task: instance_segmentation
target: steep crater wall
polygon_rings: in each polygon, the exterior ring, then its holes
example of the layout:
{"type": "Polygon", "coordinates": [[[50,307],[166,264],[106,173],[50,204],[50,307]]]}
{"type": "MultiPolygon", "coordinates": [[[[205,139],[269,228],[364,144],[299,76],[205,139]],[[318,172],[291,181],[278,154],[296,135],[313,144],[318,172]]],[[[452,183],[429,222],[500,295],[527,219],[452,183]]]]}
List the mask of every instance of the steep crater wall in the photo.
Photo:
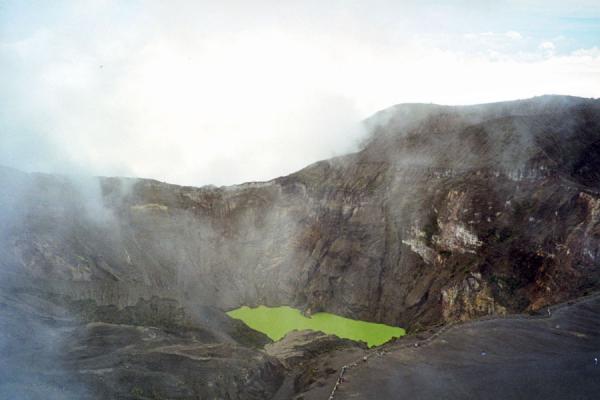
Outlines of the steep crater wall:
{"type": "Polygon", "coordinates": [[[204,304],[226,310],[243,304],[294,305],[311,312],[319,310],[416,329],[453,320],[468,319],[484,315],[534,310],[599,288],[598,174],[600,161],[600,107],[598,101],[559,97],[544,97],[518,102],[466,107],[450,107],[415,105],[397,106],[367,121],[373,133],[361,152],[311,165],[297,173],[266,182],[218,188],[181,187],[150,180],[117,178],[77,179],[4,170],[0,176],[3,226],[0,245],[2,269],[7,276],[23,276],[45,282],[48,289],[76,300],[92,299],[99,305],[131,306],[154,296],[173,299],[187,311],[204,304]]]}

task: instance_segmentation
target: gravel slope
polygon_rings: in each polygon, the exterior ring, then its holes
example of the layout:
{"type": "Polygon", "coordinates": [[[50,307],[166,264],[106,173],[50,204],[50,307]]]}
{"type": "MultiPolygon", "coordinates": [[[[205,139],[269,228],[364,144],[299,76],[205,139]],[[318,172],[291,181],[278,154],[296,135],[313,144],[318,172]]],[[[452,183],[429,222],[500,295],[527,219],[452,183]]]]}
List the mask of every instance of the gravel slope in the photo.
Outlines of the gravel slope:
{"type": "Polygon", "coordinates": [[[368,361],[348,369],[335,395],[335,399],[531,399],[597,399],[600,395],[600,365],[595,365],[594,357],[600,358],[600,295],[553,310],[551,317],[537,318],[518,317],[479,321],[453,327],[429,342],[416,347],[403,347],[402,341],[390,347],[384,355],[370,357],[368,361]]]}

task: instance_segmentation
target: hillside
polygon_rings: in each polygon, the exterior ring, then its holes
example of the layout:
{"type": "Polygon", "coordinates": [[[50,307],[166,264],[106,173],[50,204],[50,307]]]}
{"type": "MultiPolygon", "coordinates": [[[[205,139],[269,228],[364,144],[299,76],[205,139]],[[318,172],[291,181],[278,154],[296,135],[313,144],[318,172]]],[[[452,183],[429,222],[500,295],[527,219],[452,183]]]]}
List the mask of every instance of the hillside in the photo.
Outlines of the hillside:
{"type": "MultiPolygon", "coordinates": [[[[443,324],[489,316],[532,312],[600,289],[600,101],[562,96],[544,96],[526,100],[461,107],[415,104],[398,105],[377,114],[365,122],[370,132],[360,152],[313,164],[296,173],[269,181],[226,187],[184,187],[143,179],[119,178],[80,178],[24,173],[6,168],[0,170],[0,222],[1,305],[9,311],[0,321],[9,333],[0,344],[9,349],[26,328],[21,325],[20,315],[47,333],[63,328],[78,346],[91,346],[98,330],[114,339],[98,344],[100,352],[114,340],[124,346],[141,341],[139,329],[159,329],[156,344],[136,350],[135,378],[124,378],[120,352],[113,358],[82,363],[88,356],[68,354],[68,382],[78,382],[91,399],[115,386],[120,398],[140,398],[150,384],[159,395],[184,399],[199,394],[237,398],[270,398],[283,381],[284,367],[259,349],[268,340],[225,318],[223,311],[243,305],[292,305],[310,312],[326,311],[354,318],[403,326],[413,333],[443,324]],[[221,360],[206,371],[228,371],[221,381],[213,379],[215,387],[198,386],[176,371],[172,381],[151,378],[166,373],[154,365],[165,357],[182,357],[196,364],[203,357],[221,360]],[[220,357],[210,349],[217,344],[228,347],[220,357]],[[112,378],[104,384],[96,378],[108,369],[112,378]],[[165,389],[181,378],[181,393],[165,389]],[[71,377],[89,370],[86,380],[71,377]],[[240,389],[253,381],[254,392],[240,389]],[[257,376],[246,379],[248,370],[259,371],[257,376]]],[[[19,375],[0,390],[24,390],[28,378],[19,375]]],[[[51,377],[43,376],[44,385],[56,385],[51,377]]],[[[72,398],[85,398],[79,390],[72,398]]],[[[47,357],[64,357],[60,351],[47,357]]]]}

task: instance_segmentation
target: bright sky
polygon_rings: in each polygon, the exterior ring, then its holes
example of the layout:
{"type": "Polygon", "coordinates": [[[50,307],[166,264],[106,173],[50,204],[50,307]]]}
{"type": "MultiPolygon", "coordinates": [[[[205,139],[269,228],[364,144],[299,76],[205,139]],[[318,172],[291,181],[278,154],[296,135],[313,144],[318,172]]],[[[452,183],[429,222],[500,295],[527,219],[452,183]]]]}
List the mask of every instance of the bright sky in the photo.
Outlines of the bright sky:
{"type": "Polygon", "coordinates": [[[295,171],[315,161],[354,150],[362,134],[357,123],[378,110],[401,102],[432,102],[446,104],[465,104],[522,98],[545,94],[566,94],[600,98],[600,4],[597,0],[397,1],[392,0],[286,1],[279,0],[163,1],[44,1],[0,1],[0,164],[31,171],[139,176],[187,185],[228,184],[269,179],[295,171]]]}

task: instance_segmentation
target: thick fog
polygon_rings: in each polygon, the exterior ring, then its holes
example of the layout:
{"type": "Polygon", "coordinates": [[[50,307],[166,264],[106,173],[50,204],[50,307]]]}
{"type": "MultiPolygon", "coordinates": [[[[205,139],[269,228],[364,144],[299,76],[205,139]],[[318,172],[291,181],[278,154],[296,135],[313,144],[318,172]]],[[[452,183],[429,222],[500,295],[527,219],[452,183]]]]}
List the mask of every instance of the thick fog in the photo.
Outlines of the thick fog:
{"type": "Polygon", "coordinates": [[[227,184],[274,178],[295,171],[314,161],[353,151],[364,135],[358,122],[380,109],[402,102],[459,104],[523,98],[548,93],[599,96],[600,52],[593,22],[600,12],[596,2],[580,1],[566,5],[560,2],[405,2],[251,2],[135,2],[101,1],[61,2],[8,2],[0,5],[0,164],[31,171],[137,176],[190,185],[227,184]]]}

